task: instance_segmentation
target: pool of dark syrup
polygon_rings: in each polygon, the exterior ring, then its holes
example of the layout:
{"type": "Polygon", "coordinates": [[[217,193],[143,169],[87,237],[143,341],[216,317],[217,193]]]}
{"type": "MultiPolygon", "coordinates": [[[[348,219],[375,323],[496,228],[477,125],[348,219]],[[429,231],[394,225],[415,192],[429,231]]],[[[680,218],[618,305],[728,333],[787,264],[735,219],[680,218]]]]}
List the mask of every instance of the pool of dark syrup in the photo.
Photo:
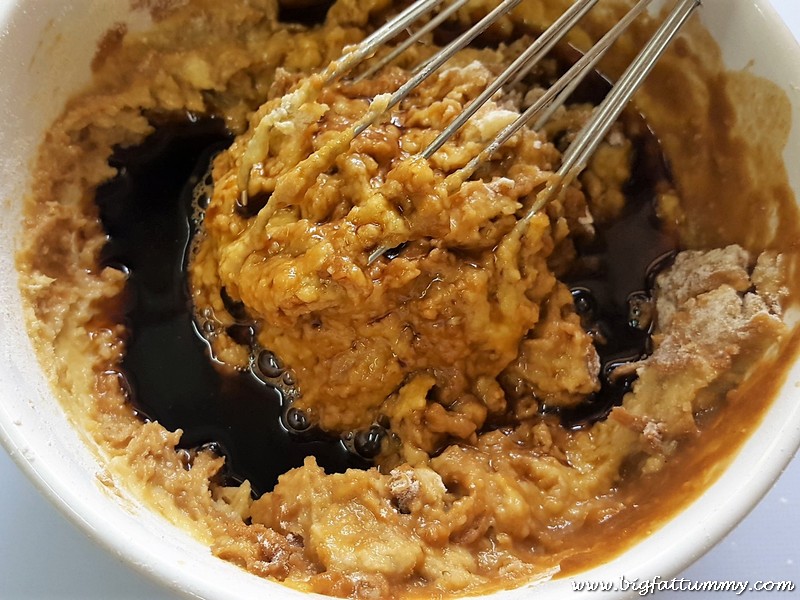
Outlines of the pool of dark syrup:
{"type": "MultiPolygon", "coordinates": [[[[209,447],[227,458],[224,476],[229,482],[250,481],[256,495],[271,490],[282,473],[301,464],[311,454],[328,473],[370,466],[370,462],[349,451],[340,439],[291,434],[285,424],[286,400],[279,389],[250,372],[230,372],[213,365],[206,341],[195,324],[186,277],[187,259],[194,231],[193,204],[196,185],[206,176],[212,157],[231,142],[231,138],[219,120],[188,118],[157,125],[155,132],[140,146],[117,150],[110,161],[120,174],[97,190],[96,200],[108,238],[102,262],[129,273],[123,313],[130,334],[122,368],[134,407],[144,420],[156,420],[170,430],[182,429],[181,443],[190,458],[194,448],[209,447]]],[[[604,418],[630,387],[632,379],[613,379],[607,374],[616,363],[638,359],[649,352],[649,293],[654,275],[666,262],[675,246],[673,240],[662,232],[654,209],[656,188],[668,175],[656,140],[638,117],[628,117],[636,130],[634,176],[626,190],[628,204],[622,217],[607,227],[599,227],[595,241],[578,247],[579,261],[566,278],[585,328],[593,333],[603,367],[602,389],[576,408],[567,410],[543,407],[543,412],[557,414],[566,427],[581,427],[604,418]]]]}
{"type": "Polygon", "coordinates": [[[656,139],[638,115],[625,115],[627,122],[637,133],[632,136],[635,147],[632,176],[625,189],[627,203],[622,215],[610,224],[597,227],[597,236],[589,243],[577,243],[578,259],[570,272],[562,279],[570,287],[583,327],[592,335],[601,363],[601,389],[574,408],[553,410],[568,428],[583,427],[606,417],[613,407],[621,404],[623,396],[630,390],[635,376],[615,377],[613,371],[616,366],[641,359],[651,353],[651,335],[654,324],[654,302],[652,296],[655,278],[662,270],[670,265],[675,253],[676,239],[664,231],[656,214],[656,191],[669,180],[668,170],[656,139]]]}
{"type": "Polygon", "coordinates": [[[281,474],[302,464],[305,457],[312,454],[327,472],[340,472],[351,467],[362,468],[370,464],[349,452],[338,439],[306,440],[287,431],[281,419],[284,402],[280,390],[261,381],[251,372],[226,372],[213,366],[206,341],[196,328],[186,278],[186,262],[193,231],[192,217],[194,188],[207,172],[211,157],[232,142],[221,121],[189,119],[162,125],[140,146],[115,151],[110,163],[119,169],[119,175],[97,190],[96,200],[109,240],[104,250],[103,263],[129,271],[124,310],[129,332],[127,351],[122,367],[133,404],[143,419],[157,421],[169,430],[182,429],[181,447],[192,449],[208,445],[227,458],[225,478],[232,482],[250,480],[256,495],[272,489],[281,474]]]}

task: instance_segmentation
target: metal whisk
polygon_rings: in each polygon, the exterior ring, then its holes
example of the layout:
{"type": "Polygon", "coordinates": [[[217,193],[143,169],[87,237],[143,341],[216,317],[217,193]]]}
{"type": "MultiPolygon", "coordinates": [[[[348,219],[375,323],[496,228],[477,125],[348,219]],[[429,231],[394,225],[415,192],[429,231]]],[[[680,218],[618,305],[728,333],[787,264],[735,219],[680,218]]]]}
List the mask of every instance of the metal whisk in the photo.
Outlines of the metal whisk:
{"type": "MultiPolygon", "coordinates": [[[[672,10],[652,37],[629,66],[577,135],[565,153],[560,168],[517,225],[522,228],[564,187],[570,184],[585,167],[590,157],[675,36],[702,0],[676,0],[672,10]]],[[[472,175],[481,163],[486,160],[519,129],[535,119],[534,128],[540,129],[596,65],[609,48],[653,0],[638,0],[619,22],[614,26],[533,104],[514,121],[498,133],[492,141],[464,167],[449,176],[446,181],[448,189],[454,190],[472,175]]],[[[418,0],[327,67],[320,75],[324,84],[329,84],[349,74],[359,65],[373,56],[380,47],[439,7],[438,12],[392,51],[356,78],[360,80],[371,76],[461,8],[469,0],[418,0]]],[[[504,86],[517,84],[600,0],[576,0],[528,49],[521,54],[476,98],[462,111],[420,155],[427,160],[461,128],[480,107],[504,86]]],[[[414,89],[495,22],[519,4],[523,0],[502,0],[491,12],[413,71],[411,78],[392,94],[385,94],[375,98],[366,114],[350,131],[352,140],[409,95],[414,89]]],[[[285,96],[280,108],[264,117],[256,130],[253,140],[283,117],[288,117],[304,98],[303,93],[285,96]]],[[[238,182],[243,204],[247,204],[250,173],[257,160],[258,143],[252,140],[240,168],[238,182]]],[[[378,247],[369,255],[368,264],[382,256],[390,248],[378,247]]],[[[265,219],[273,212],[266,209],[265,219]]]]}

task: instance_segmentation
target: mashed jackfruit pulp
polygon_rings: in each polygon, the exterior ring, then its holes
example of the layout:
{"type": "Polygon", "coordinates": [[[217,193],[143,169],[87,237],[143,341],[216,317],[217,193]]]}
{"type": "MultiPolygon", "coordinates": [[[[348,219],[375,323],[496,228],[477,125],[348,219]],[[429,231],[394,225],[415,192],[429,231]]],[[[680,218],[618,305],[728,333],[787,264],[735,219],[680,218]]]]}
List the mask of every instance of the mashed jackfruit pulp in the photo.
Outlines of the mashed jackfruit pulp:
{"type": "MultiPolygon", "coordinates": [[[[348,131],[374,99],[407,81],[410,68],[435,50],[438,38],[412,48],[399,62],[364,82],[323,85],[312,74],[385,19],[393,7],[378,0],[339,0],[319,26],[287,25],[270,0],[158,2],[152,31],[131,35],[120,25],[101,44],[91,88],[71,101],[43,144],[27,217],[30,235],[20,253],[21,286],[31,308],[31,331],[73,419],[99,448],[111,476],[234,564],[301,589],[357,598],[432,597],[487,591],[557,574],[607,558],[663,519],[708,483],[766,404],[748,391],[774,377],[797,341],[780,317],[794,297],[797,212],[781,168],[764,175],[751,162],[780,155],[780,118],[771,137],[732,133],[738,76],[723,76],[713,45],[699,27],[666,59],[638,100],[674,171],[662,170],[658,145],[642,120],[630,114],[609,134],[584,175],[523,226],[520,219],[558,166],[563,151],[592,108],[575,100],[541,131],[524,128],[482,165],[475,176],[454,186],[452,176],[549,83],[559,61],[546,61],[520,86],[493,97],[460,132],[427,161],[415,156],[567,3],[528,1],[490,32],[492,42],[464,51],[389,114],[350,143],[348,131]],[[225,387],[248,377],[251,402],[276,406],[302,455],[290,471],[263,476],[254,495],[250,483],[269,456],[249,456],[254,477],[224,461],[235,440],[181,438],[193,424],[159,417],[146,382],[129,370],[141,352],[143,319],[125,320],[160,303],[194,327],[225,387]],[[158,192],[144,187],[131,213],[108,190],[136,167],[124,155],[158,126],[186,114],[221,118],[236,139],[214,157],[211,178],[196,196],[195,234],[185,271],[192,303],[183,307],[181,264],[152,295],[142,295],[140,275],[164,259],[159,244],[135,260],[117,249],[128,221],[146,220],[158,192]],[[643,267],[676,243],[685,250],[659,265],[650,283],[628,289],[613,277],[635,268],[604,265],[598,246],[619,243],[619,223],[629,223],[634,207],[647,237],[667,233],[635,251],[643,267]],[[678,77],[691,100],[684,113],[697,133],[688,141],[661,102],[678,77]],[[324,442],[353,452],[326,472],[313,456],[324,442]],[[740,219],[753,209],[743,198],[770,208],[782,219],[757,218],[743,231],[740,219]],[[657,508],[646,509],[651,492],[687,476],[695,483],[664,494],[657,508]],[[754,176],[733,182],[717,176],[721,165],[754,176]],[[622,325],[600,310],[615,303],[624,307],[622,325]],[[722,113],[718,122],[703,115],[712,102],[722,113]],[[370,264],[369,257],[379,246],[393,249],[370,264]],[[303,97],[286,111],[286,93],[303,97]],[[618,330],[633,340],[618,344],[618,330]]],[[[607,0],[573,37],[584,46],[629,3],[607,0]]],[[[455,15],[449,31],[480,18],[490,4],[475,0],[455,15]]],[[[199,389],[177,376],[188,357],[177,352],[165,372],[176,388],[199,389]]],[[[765,82],[757,83],[773,98],[768,109],[781,116],[786,101],[765,82]]],[[[643,23],[621,50],[630,54],[652,26],[643,23]]],[[[259,436],[260,420],[240,407],[238,418],[259,436]]],[[[128,248],[152,248],[130,235],[128,248]]]]}

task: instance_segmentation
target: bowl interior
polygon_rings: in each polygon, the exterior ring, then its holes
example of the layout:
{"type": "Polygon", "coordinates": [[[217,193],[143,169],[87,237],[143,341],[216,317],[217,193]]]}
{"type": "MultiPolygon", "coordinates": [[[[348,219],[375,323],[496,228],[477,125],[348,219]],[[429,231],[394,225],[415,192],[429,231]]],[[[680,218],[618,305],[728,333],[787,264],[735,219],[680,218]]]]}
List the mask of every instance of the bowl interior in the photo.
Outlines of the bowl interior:
{"type": "MultiPolygon", "coordinates": [[[[69,2],[8,2],[0,4],[0,71],[4,84],[0,89],[0,110],[3,116],[0,138],[0,161],[4,174],[0,186],[3,210],[0,216],[0,351],[6,366],[0,373],[0,439],[19,465],[58,508],[111,552],[173,589],[201,597],[230,599],[267,594],[278,599],[309,596],[256,577],[211,556],[209,550],[156,515],[125,491],[103,485],[103,468],[62,411],[43,376],[26,333],[14,259],[17,238],[26,235],[20,226],[22,200],[27,186],[29,167],[45,128],[57,116],[65,100],[89,80],[89,64],[99,38],[114,23],[124,20],[134,28],[148,26],[143,13],[128,13],[127,4],[76,0],[69,2]]],[[[748,440],[724,474],[704,494],[655,533],[609,563],[580,575],[581,579],[617,581],[621,575],[642,580],[676,573],[709,549],[757,503],[800,445],[800,363],[794,365],[775,403],[754,435],[748,440]]],[[[766,1],[705,0],[701,18],[722,47],[727,66],[746,69],[779,83],[792,101],[795,123],[800,122],[800,49],[766,1]]],[[[793,127],[784,155],[793,189],[800,191],[800,126],[793,127]]],[[[542,583],[536,592],[538,598],[562,598],[571,591],[569,579],[542,583]]],[[[527,598],[531,592],[527,588],[498,593],[497,599],[527,598]]]]}

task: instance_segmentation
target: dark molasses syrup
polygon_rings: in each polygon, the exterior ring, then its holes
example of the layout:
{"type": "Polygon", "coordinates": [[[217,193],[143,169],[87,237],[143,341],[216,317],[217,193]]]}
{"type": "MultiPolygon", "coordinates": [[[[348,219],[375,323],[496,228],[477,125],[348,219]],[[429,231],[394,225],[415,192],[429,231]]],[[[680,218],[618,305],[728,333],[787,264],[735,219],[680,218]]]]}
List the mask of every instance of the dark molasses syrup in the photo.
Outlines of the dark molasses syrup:
{"type": "Polygon", "coordinates": [[[232,483],[250,480],[256,494],[272,490],[280,474],[301,465],[306,456],[313,455],[326,472],[341,472],[350,467],[363,468],[370,464],[347,450],[338,439],[310,439],[290,434],[286,421],[297,417],[285,409],[282,391],[249,372],[226,372],[213,366],[206,341],[196,327],[187,284],[186,261],[193,234],[192,220],[194,188],[206,175],[211,158],[232,141],[220,121],[189,119],[184,122],[161,125],[141,146],[117,150],[110,161],[120,174],[97,190],[96,201],[109,239],[104,252],[103,263],[129,272],[125,312],[129,333],[126,355],[122,366],[133,404],[143,419],[156,420],[169,430],[183,429],[181,445],[188,449],[209,446],[226,457],[226,476],[232,483]]]}
{"type": "Polygon", "coordinates": [[[676,239],[664,232],[656,213],[657,188],[669,181],[668,171],[655,136],[646,127],[640,117],[628,114],[624,117],[629,125],[634,121],[636,134],[631,135],[635,150],[631,179],[626,186],[626,206],[620,218],[606,226],[597,227],[597,235],[590,244],[576,244],[579,257],[572,271],[563,279],[571,288],[576,309],[586,330],[592,335],[601,363],[601,389],[575,408],[556,410],[565,426],[573,428],[583,427],[606,417],[613,407],[621,404],[623,397],[631,388],[635,376],[615,377],[613,371],[616,366],[646,357],[651,351],[651,336],[654,325],[655,309],[652,293],[656,275],[670,264],[675,253],[676,239]]]}

